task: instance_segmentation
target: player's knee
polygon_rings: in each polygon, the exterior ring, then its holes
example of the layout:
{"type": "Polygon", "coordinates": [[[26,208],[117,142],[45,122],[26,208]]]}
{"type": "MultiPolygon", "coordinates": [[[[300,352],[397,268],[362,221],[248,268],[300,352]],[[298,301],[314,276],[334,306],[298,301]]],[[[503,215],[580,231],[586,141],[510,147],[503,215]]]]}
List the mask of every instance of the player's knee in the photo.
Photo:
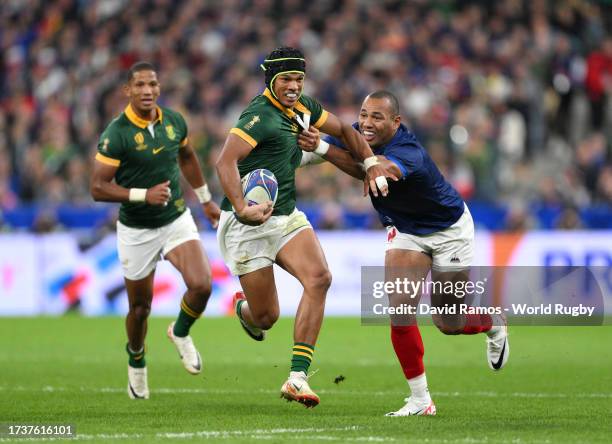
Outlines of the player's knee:
{"type": "Polygon", "coordinates": [[[279,318],[279,310],[268,310],[255,316],[255,322],[258,327],[264,330],[267,330],[271,328],[279,318]]]}
{"type": "Polygon", "coordinates": [[[200,278],[190,279],[186,281],[186,285],[189,291],[195,293],[199,296],[203,298],[207,298],[210,296],[212,289],[211,280],[204,277],[198,277],[200,278]]]}
{"type": "Polygon", "coordinates": [[[132,305],[129,310],[132,317],[134,319],[138,322],[144,322],[149,316],[151,309],[150,305],[132,305]]]}
{"type": "Polygon", "coordinates": [[[305,286],[310,289],[314,290],[318,292],[326,293],[331,285],[332,281],[332,276],[327,268],[324,268],[314,273],[309,277],[305,286]]]}
{"type": "Polygon", "coordinates": [[[443,317],[434,317],[433,320],[435,325],[439,331],[446,335],[457,335],[462,333],[462,327],[458,323],[448,319],[444,319],[443,317]]]}

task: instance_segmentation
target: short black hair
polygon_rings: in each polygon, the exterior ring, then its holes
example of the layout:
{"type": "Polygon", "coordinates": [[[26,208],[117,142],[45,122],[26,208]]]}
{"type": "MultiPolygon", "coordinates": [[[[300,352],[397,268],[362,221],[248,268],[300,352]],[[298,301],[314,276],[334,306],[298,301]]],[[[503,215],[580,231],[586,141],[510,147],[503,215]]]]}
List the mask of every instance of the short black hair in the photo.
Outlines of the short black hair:
{"type": "Polygon", "coordinates": [[[400,109],[398,100],[394,94],[386,90],[378,90],[368,95],[368,98],[383,99],[387,99],[390,105],[393,117],[400,115],[400,109]]]}
{"type": "Polygon", "coordinates": [[[135,73],[141,71],[148,71],[148,70],[156,72],[156,68],[155,67],[152,63],[145,61],[139,61],[135,63],[129,68],[129,69],[127,73],[127,78],[128,84],[133,78],[135,73]]]}

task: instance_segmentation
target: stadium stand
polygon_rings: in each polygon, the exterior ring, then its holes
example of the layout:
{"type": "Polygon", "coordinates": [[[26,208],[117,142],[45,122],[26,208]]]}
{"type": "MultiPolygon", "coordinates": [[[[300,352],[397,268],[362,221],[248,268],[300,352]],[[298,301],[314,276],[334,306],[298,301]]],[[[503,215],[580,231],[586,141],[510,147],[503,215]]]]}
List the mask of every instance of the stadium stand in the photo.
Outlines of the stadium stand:
{"type": "MultiPolygon", "coordinates": [[[[258,67],[267,52],[280,43],[303,48],[309,60],[306,89],[344,119],[355,120],[362,96],[375,89],[388,88],[401,97],[404,119],[421,139],[445,175],[469,202],[478,226],[493,230],[612,228],[611,96],[612,92],[612,2],[531,0],[429,2],[425,1],[229,0],[204,2],[160,0],[7,0],[0,3],[0,229],[45,231],[66,228],[85,228],[107,223],[116,212],[106,205],[94,205],[87,192],[90,164],[101,128],[122,109],[121,75],[135,60],[150,60],[161,69],[162,102],[188,115],[192,141],[204,164],[217,201],[221,192],[211,168],[239,111],[263,88],[263,77],[258,67]]],[[[361,187],[327,165],[298,173],[299,200],[317,228],[369,228],[377,226],[367,201],[360,197],[361,187]]]]}

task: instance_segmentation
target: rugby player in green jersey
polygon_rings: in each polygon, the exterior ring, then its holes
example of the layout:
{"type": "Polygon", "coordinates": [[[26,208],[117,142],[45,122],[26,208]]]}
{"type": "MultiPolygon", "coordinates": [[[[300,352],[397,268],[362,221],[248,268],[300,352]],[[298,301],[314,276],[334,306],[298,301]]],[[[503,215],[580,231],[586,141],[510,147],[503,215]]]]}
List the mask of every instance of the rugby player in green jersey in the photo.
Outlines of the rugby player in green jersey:
{"type": "Polygon", "coordinates": [[[156,104],[160,93],[160,86],[155,69],[149,62],[138,62],[129,69],[124,90],[129,102],[124,111],[107,126],[100,138],[91,184],[91,193],[95,201],[121,202],[117,232],[118,255],[123,269],[129,304],[129,310],[126,318],[128,365],[128,395],[134,399],[149,399],[144,343],[153,295],[153,283],[156,264],[162,257],[170,262],[181,273],[187,289],[182,299],[178,319],[169,325],[167,334],[176,347],[186,370],[193,375],[200,373],[202,366],[201,358],[189,334],[190,327],[204,311],[211,292],[211,272],[194,220],[184,201],[179,181],[181,172],[192,187],[203,207],[204,214],[213,226],[217,226],[220,214],[219,207],[212,200],[195,153],[189,145],[186,122],[180,113],[156,104]]]}
{"type": "Polygon", "coordinates": [[[255,340],[263,341],[265,331],[271,328],[279,316],[279,305],[272,265],[276,263],[298,279],[304,288],[295,321],[293,352],[289,377],[281,389],[281,396],[290,401],[297,401],[309,407],[315,407],[320,399],[309,387],[307,375],[322,322],[327,291],[331,283],[331,277],[322,249],[306,216],[296,208],[295,171],[299,166],[303,154],[297,143],[299,133],[312,125],[326,133],[341,138],[357,159],[364,162],[366,169],[366,182],[376,195],[388,193],[385,176],[394,177],[380,166],[367,143],[351,126],[324,110],[316,100],[302,94],[305,74],[305,62],[303,54],[299,50],[285,47],[273,50],[263,64],[266,88],[263,94],[256,96],[242,113],[235,127],[231,129],[217,163],[217,172],[225,193],[218,233],[221,252],[232,273],[238,275],[244,292],[235,295],[235,311],[244,329],[255,340]],[[240,178],[258,168],[267,169],[274,173],[278,182],[278,196],[275,206],[270,202],[249,206],[244,201],[240,178]]]}

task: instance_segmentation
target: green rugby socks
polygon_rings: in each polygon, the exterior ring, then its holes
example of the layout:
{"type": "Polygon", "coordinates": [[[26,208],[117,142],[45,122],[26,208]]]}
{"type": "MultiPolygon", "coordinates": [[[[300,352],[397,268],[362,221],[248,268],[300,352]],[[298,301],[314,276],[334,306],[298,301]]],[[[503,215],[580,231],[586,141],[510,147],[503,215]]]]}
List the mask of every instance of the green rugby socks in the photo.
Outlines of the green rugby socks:
{"type": "Polygon", "coordinates": [[[126,350],[129,356],[128,362],[130,367],[137,368],[142,368],[146,367],[145,354],[145,349],[144,345],[139,351],[132,351],[129,346],[129,342],[126,345],[126,350]]]}
{"type": "Polygon", "coordinates": [[[201,313],[197,313],[186,304],[184,297],[181,302],[180,311],[176,321],[174,325],[173,332],[174,336],[179,337],[186,337],[189,333],[190,329],[193,324],[201,315],[201,313]]]}
{"type": "Polygon", "coordinates": [[[314,346],[304,343],[299,342],[295,342],[293,347],[293,351],[291,363],[291,372],[303,372],[307,374],[311,363],[314,352],[314,346]]]}

